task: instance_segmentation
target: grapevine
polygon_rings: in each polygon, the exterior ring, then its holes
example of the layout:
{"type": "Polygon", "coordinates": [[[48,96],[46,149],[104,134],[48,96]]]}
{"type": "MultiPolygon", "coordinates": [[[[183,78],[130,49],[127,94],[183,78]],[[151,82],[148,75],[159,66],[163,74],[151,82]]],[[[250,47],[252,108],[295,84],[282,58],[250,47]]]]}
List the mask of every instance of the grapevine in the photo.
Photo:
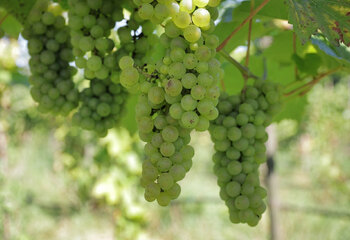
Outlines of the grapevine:
{"type": "MultiPolygon", "coordinates": [[[[278,60],[275,51],[263,51],[271,46],[282,47],[281,36],[265,39],[252,40],[252,25],[266,20],[262,16],[273,17],[276,13],[267,13],[261,10],[271,1],[265,0],[255,7],[255,2],[251,1],[250,13],[239,23],[232,21],[234,27],[220,43],[217,33],[216,24],[226,18],[227,12],[219,12],[220,0],[73,0],[59,1],[39,0],[0,4],[6,11],[0,26],[8,14],[18,17],[23,25],[22,35],[28,42],[30,77],[30,93],[40,112],[69,118],[75,127],[94,132],[93,136],[103,138],[112,134],[109,130],[121,126],[125,115],[130,114],[138,128],[137,140],[141,139],[144,155],[140,182],[145,200],[166,207],[181,195],[180,183],[192,168],[195,151],[191,144],[191,133],[208,131],[214,144],[214,171],[220,191],[220,198],[226,203],[232,223],[245,223],[252,227],[257,225],[266,209],[265,199],[267,194],[260,181],[259,168],[266,160],[267,127],[274,121],[282,106],[283,97],[305,96],[321,79],[342,69],[348,64],[347,52],[339,46],[335,49],[329,49],[327,54],[340,55],[336,62],[321,63],[327,57],[319,54],[327,44],[322,44],[330,34],[326,26],[318,31],[312,28],[318,47],[299,46],[294,32],[293,49],[294,57],[278,60]],[[270,70],[279,67],[288,72],[291,64],[295,64],[294,72],[298,80],[288,84],[297,87],[283,93],[280,84],[274,83],[273,74],[267,75],[270,70]],[[235,59],[238,44],[227,45],[249,21],[245,66],[235,59]],[[229,84],[225,75],[228,63],[234,65],[243,76],[243,87],[239,95],[230,95],[238,83],[229,84]],[[249,68],[250,58],[254,65],[260,58],[264,77],[256,76],[249,68]],[[23,9],[16,15],[13,7],[23,5],[23,9]],[[308,56],[314,56],[317,61],[310,65],[308,56]],[[260,16],[258,21],[252,21],[259,11],[260,16]],[[264,60],[272,54],[276,59],[264,60]],[[126,110],[130,102],[135,105],[126,110]],[[307,57],[299,56],[297,50],[307,57]],[[57,6],[65,6],[65,11],[57,6]],[[251,58],[253,50],[256,58],[251,58]],[[272,81],[262,80],[270,77],[272,81]]],[[[260,28],[262,33],[270,33],[271,26],[287,32],[285,23],[277,21],[260,28]]],[[[302,21],[290,13],[292,22],[297,23],[294,27],[297,33],[302,21]]],[[[344,20],[334,25],[332,31],[348,33],[341,28],[344,20]]],[[[8,27],[0,27],[0,38],[9,36],[8,27]]],[[[313,14],[303,13],[304,17],[321,16],[316,7],[313,14]]],[[[286,2],[293,7],[305,6],[301,3],[291,5],[293,1],[286,2]]],[[[239,10],[244,10],[247,2],[243,1],[242,6],[239,10]]],[[[109,161],[104,168],[114,167],[109,161]]],[[[70,146],[65,146],[71,155],[70,146]]],[[[60,139],[69,141],[70,137],[60,139]]]]}

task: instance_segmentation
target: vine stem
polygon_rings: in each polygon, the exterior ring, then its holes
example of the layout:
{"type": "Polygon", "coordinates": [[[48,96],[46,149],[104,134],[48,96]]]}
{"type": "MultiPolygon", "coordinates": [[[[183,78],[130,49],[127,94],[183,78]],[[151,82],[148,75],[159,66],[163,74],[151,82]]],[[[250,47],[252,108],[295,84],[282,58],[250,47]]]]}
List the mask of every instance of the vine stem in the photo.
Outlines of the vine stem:
{"type": "Polygon", "coordinates": [[[0,27],[2,24],[6,19],[9,15],[9,13],[6,13],[5,16],[0,19],[0,27]]]}
{"type": "Polygon", "coordinates": [[[336,72],[341,69],[341,67],[337,67],[337,68],[330,70],[327,72],[323,73],[316,77],[311,81],[289,92],[284,94],[285,98],[286,97],[290,96],[300,91],[299,95],[302,96],[304,95],[311,90],[312,87],[319,82],[325,77],[330,75],[336,72]]]}
{"type": "Polygon", "coordinates": [[[236,33],[247,23],[265,6],[270,0],[264,0],[264,2],[259,5],[254,11],[251,11],[251,12],[247,18],[232,32],[231,33],[219,46],[217,49],[217,52],[221,51],[227,44],[236,33]]]}
{"type": "Polygon", "coordinates": [[[238,61],[233,58],[225,51],[221,51],[218,53],[232,64],[240,71],[243,76],[247,76],[248,78],[259,79],[259,78],[250,72],[248,68],[239,63],[238,61]]]}
{"type": "MultiPolygon", "coordinates": [[[[250,54],[251,42],[252,28],[253,22],[253,18],[249,20],[248,36],[247,43],[247,48],[245,62],[245,67],[248,68],[249,68],[250,54]]],[[[244,75],[244,86],[242,90],[242,92],[245,92],[246,90],[247,85],[248,81],[248,76],[246,75],[244,75]]],[[[251,0],[251,9],[250,13],[254,10],[255,0],[251,0]]]]}
{"type": "Polygon", "coordinates": [[[226,92],[226,88],[225,83],[223,79],[221,79],[220,82],[221,86],[223,91],[226,92]]]}
{"type": "MultiPolygon", "coordinates": [[[[296,34],[297,33],[293,32],[293,51],[295,55],[297,53],[296,40],[296,34]]],[[[294,72],[295,76],[295,80],[299,79],[299,75],[297,66],[295,63],[294,72]]]]}

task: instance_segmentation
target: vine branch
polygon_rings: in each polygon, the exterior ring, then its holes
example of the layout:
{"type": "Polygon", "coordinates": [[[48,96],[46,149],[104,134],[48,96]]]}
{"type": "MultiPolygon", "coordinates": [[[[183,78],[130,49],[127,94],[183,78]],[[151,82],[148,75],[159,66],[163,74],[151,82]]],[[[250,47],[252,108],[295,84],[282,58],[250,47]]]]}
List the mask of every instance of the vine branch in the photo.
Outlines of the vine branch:
{"type": "Polygon", "coordinates": [[[336,72],[341,69],[341,67],[337,67],[337,68],[330,70],[327,72],[321,74],[316,77],[311,81],[289,92],[284,94],[285,97],[287,97],[299,92],[299,95],[302,96],[304,95],[311,90],[311,88],[323,79],[323,78],[328,76],[336,72]]]}
{"type": "Polygon", "coordinates": [[[236,60],[229,55],[226,51],[220,51],[219,54],[232,64],[240,71],[244,78],[246,75],[248,78],[259,79],[258,77],[251,73],[249,69],[241,64],[236,60]]]}
{"type": "MultiPolygon", "coordinates": [[[[250,18],[248,31],[247,48],[245,62],[245,67],[248,68],[249,68],[250,53],[251,43],[252,28],[253,22],[253,17],[251,20],[250,18]]],[[[247,75],[244,75],[244,86],[242,92],[245,92],[247,87],[248,79],[249,79],[247,75]]],[[[254,10],[255,0],[251,0],[251,9],[250,13],[254,10]]]]}
{"type": "MultiPolygon", "coordinates": [[[[297,33],[293,32],[293,53],[296,54],[297,54],[296,39],[296,34],[297,33]]],[[[297,65],[295,64],[294,68],[295,80],[299,79],[299,75],[297,65]]]]}
{"type": "Polygon", "coordinates": [[[251,11],[251,12],[247,18],[229,35],[219,46],[217,49],[217,52],[221,51],[227,44],[236,33],[247,23],[265,6],[270,0],[264,0],[264,2],[259,5],[254,11],[251,11]]]}
{"type": "MultiPolygon", "coordinates": [[[[247,45],[247,49],[245,63],[245,65],[248,69],[250,57],[251,37],[252,29],[253,19],[254,18],[250,19],[249,24],[248,36],[247,45]]],[[[255,3],[255,0],[251,0],[251,12],[253,11],[255,3]]]]}
{"type": "Polygon", "coordinates": [[[2,24],[6,19],[9,15],[9,13],[6,13],[6,15],[0,19],[0,27],[2,24]]]}

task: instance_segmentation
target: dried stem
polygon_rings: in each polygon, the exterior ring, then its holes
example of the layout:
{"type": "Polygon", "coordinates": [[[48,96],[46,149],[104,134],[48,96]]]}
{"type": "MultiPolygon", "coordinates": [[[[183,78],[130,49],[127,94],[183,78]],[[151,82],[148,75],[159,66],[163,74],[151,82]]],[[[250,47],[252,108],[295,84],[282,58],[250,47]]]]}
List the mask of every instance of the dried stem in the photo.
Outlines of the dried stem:
{"type": "Polygon", "coordinates": [[[235,34],[247,23],[265,6],[270,0],[264,0],[264,2],[260,5],[253,11],[250,14],[233,32],[221,43],[217,49],[218,52],[223,49],[235,34]]]}

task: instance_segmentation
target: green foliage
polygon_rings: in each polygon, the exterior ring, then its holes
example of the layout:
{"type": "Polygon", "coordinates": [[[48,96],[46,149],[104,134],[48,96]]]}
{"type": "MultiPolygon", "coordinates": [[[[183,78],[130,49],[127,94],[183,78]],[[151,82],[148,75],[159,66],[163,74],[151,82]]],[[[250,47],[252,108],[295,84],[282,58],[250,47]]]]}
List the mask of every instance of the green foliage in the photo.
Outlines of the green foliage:
{"type": "Polygon", "coordinates": [[[319,69],[322,63],[322,59],[321,58],[318,54],[314,53],[308,53],[303,57],[298,56],[300,55],[294,54],[292,58],[297,66],[298,70],[309,75],[313,76],[317,75],[319,69]]]}
{"type": "Polygon", "coordinates": [[[346,45],[350,46],[350,4],[348,1],[340,0],[334,0],[330,1],[326,0],[288,0],[289,8],[289,19],[299,37],[305,42],[314,34],[316,33],[318,29],[328,38],[331,43],[337,46],[342,43],[346,45]]]}
{"type": "Polygon", "coordinates": [[[53,2],[59,3],[62,8],[64,9],[68,9],[69,8],[68,4],[68,0],[54,0],[53,2]]]}
{"type": "Polygon", "coordinates": [[[17,20],[23,24],[25,24],[29,14],[30,14],[32,10],[35,5],[38,6],[43,4],[45,5],[47,1],[43,0],[15,0],[17,1],[9,0],[4,0],[0,2],[0,6],[8,11],[8,13],[12,14],[17,20]]]}
{"type": "Polygon", "coordinates": [[[335,46],[331,44],[330,43],[323,35],[319,34],[318,34],[311,37],[311,41],[320,51],[317,53],[328,62],[325,64],[331,68],[331,66],[336,66],[345,65],[348,69],[350,65],[350,55],[349,48],[342,44],[339,46],[335,46]]]}
{"type": "Polygon", "coordinates": [[[0,19],[6,16],[6,17],[0,26],[0,31],[3,31],[4,35],[6,33],[7,36],[14,38],[18,38],[19,35],[23,28],[21,24],[15,17],[11,15],[7,15],[7,12],[4,10],[0,8],[0,19]]]}
{"type": "MultiPolygon", "coordinates": [[[[259,17],[265,17],[277,19],[283,19],[287,20],[288,18],[288,9],[285,1],[277,0],[270,0],[268,4],[256,15],[259,17]]],[[[251,1],[243,1],[235,10],[234,16],[236,16],[236,14],[244,15],[246,16],[250,13],[251,9],[251,1]]],[[[256,0],[254,1],[255,7],[260,5],[263,1],[264,0],[256,0]]]]}

